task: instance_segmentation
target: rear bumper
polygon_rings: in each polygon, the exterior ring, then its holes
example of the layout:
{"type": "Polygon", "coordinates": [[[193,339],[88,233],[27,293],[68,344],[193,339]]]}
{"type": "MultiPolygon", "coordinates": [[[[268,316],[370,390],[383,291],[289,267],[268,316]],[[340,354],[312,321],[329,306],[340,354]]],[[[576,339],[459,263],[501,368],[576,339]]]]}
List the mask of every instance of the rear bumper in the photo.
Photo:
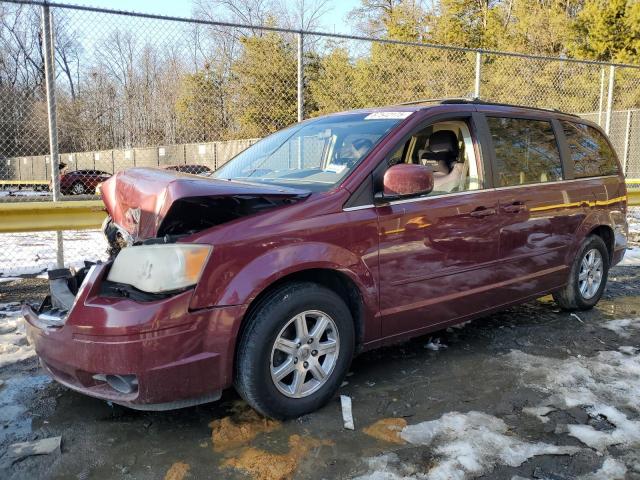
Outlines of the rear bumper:
{"type": "Polygon", "coordinates": [[[235,339],[244,308],[240,306],[215,308],[191,312],[188,307],[192,292],[188,291],[166,299],[142,303],[123,298],[102,297],[97,295],[98,286],[105,272],[105,265],[98,265],[88,276],[65,320],[60,326],[41,320],[41,315],[28,305],[22,307],[27,326],[27,334],[47,372],[57,381],[72,389],[88,395],[139,409],[158,410],[178,408],[217,399],[223,389],[231,384],[235,339]],[[124,393],[113,388],[105,379],[117,375],[135,379],[134,389],[124,393]]]}

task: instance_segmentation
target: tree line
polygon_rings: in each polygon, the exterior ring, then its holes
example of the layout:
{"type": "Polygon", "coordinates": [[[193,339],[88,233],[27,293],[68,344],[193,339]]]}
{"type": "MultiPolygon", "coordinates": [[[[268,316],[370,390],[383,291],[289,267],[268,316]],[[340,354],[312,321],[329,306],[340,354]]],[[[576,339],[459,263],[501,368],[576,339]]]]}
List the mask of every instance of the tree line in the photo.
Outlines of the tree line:
{"type": "MultiPolygon", "coordinates": [[[[260,137],[297,121],[297,64],[295,35],[252,28],[215,27],[54,8],[55,59],[60,152],[65,152],[260,137]]],[[[433,0],[364,0],[348,17],[354,33],[372,38],[447,45],[560,57],[638,63],[640,43],[640,2],[620,0],[433,0]]],[[[398,44],[344,40],[305,36],[304,65],[304,91],[305,117],[354,108],[395,103],[422,98],[468,95],[473,92],[475,53],[398,44]]],[[[40,13],[34,6],[0,3],[0,157],[46,153],[48,146],[40,13]]],[[[562,108],[579,112],[593,111],[598,107],[602,69],[598,66],[485,54],[482,58],[481,96],[494,100],[562,108]]],[[[196,18],[299,29],[317,29],[331,5],[325,0],[297,0],[279,4],[279,0],[193,0],[193,14],[196,18]]],[[[616,76],[616,107],[626,108],[640,104],[640,73],[622,68],[616,76]]]]}

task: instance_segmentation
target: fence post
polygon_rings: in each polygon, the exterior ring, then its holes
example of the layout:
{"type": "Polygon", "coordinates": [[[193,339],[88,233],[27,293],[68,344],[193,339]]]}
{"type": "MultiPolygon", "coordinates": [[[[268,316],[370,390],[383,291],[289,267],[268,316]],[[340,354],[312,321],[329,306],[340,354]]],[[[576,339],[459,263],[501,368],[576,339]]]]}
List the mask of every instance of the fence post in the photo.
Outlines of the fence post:
{"type": "MultiPolygon", "coordinates": [[[[60,201],[60,177],[58,144],[56,116],[56,110],[55,87],[53,34],[51,13],[48,5],[44,3],[41,7],[42,33],[42,39],[44,50],[43,54],[44,60],[48,123],[50,156],[51,162],[52,193],[54,202],[60,201]]],[[[62,232],[56,231],[57,243],[57,266],[60,268],[64,266],[64,249],[62,232]]]]}
{"type": "Polygon", "coordinates": [[[605,68],[601,66],[600,92],[599,98],[598,117],[598,124],[602,127],[603,123],[602,122],[602,118],[604,102],[605,77],[605,68]]]}
{"type": "Polygon", "coordinates": [[[297,35],[297,108],[297,119],[300,123],[304,118],[304,91],[303,50],[303,35],[301,31],[297,35]]]}
{"type": "Polygon", "coordinates": [[[609,84],[608,91],[607,108],[605,124],[605,131],[608,136],[610,134],[611,120],[613,105],[613,95],[615,75],[615,66],[611,65],[610,67],[609,84]]]}
{"type": "Polygon", "coordinates": [[[51,19],[51,15],[48,4],[41,7],[43,45],[45,50],[43,55],[44,59],[48,120],[49,142],[51,161],[52,181],[53,201],[60,201],[59,160],[56,114],[55,83],[52,58],[53,53],[51,19]]]}
{"type": "Polygon", "coordinates": [[[476,51],[475,66],[475,73],[474,94],[474,98],[480,98],[480,94],[481,72],[481,55],[482,55],[480,50],[476,51]]]}
{"type": "Polygon", "coordinates": [[[631,132],[631,128],[632,112],[630,108],[627,112],[624,146],[622,163],[623,169],[623,173],[626,177],[627,166],[629,151],[629,147],[631,132]]]}

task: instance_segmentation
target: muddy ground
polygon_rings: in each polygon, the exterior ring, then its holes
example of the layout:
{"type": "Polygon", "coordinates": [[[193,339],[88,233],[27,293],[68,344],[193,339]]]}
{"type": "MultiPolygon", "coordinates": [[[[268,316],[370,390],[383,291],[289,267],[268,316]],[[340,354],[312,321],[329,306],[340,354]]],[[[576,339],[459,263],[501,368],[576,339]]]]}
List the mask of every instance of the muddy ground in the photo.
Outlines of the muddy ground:
{"type": "Polygon", "coordinates": [[[431,479],[468,478],[513,479],[640,479],[640,310],[640,270],[636,267],[614,267],[605,296],[595,310],[574,315],[559,311],[549,297],[445,331],[393,347],[363,354],[355,360],[340,393],[352,397],[355,431],[344,430],[338,396],[319,412],[284,423],[259,418],[230,390],[219,402],[174,412],[152,413],[134,411],[74,393],[44,376],[23,337],[13,301],[35,299],[45,288],[42,280],[36,279],[0,283],[0,374],[0,479],[283,479],[400,478],[431,479]],[[12,462],[5,454],[10,443],[61,435],[62,451],[12,462]],[[447,348],[437,349],[438,341],[447,348]]]}

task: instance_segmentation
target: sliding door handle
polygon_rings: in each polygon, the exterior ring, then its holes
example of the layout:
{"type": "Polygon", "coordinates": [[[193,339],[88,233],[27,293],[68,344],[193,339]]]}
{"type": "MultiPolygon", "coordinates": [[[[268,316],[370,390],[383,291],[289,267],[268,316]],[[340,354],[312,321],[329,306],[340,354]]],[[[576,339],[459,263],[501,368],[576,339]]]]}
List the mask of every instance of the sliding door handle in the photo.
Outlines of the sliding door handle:
{"type": "Polygon", "coordinates": [[[497,214],[496,209],[493,208],[479,207],[478,208],[471,212],[470,215],[472,217],[484,217],[497,214]]]}

